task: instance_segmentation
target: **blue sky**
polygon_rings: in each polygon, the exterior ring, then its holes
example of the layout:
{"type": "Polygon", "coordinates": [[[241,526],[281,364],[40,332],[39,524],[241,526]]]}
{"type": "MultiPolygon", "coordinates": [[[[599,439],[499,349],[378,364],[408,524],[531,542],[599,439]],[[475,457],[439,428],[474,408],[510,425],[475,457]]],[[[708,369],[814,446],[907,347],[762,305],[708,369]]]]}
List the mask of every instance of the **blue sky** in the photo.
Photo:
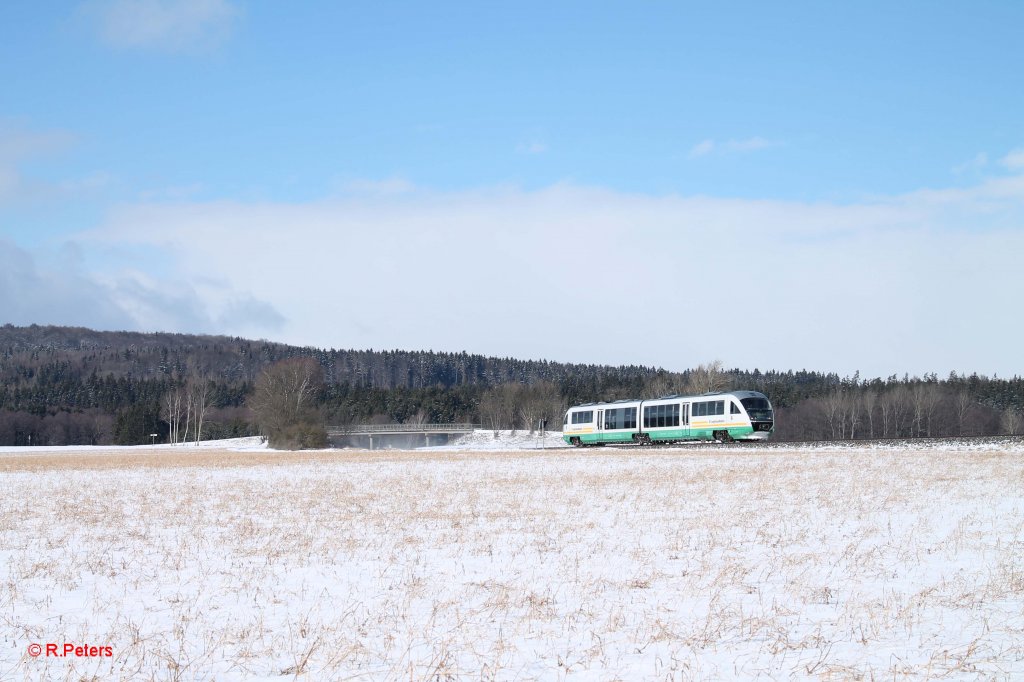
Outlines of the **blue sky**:
{"type": "Polygon", "coordinates": [[[888,374],[960,371],[1021,374],[1020,354],[1009,338],[1024,330],[1011,313],[1024,291],[1016,262],[1024,252],[1024,6],[1019,3],[514,3],[253,3],[222,0],[97,0],[81,3],[8,3],[0,7],[0,281],[0,322],[81,324],[94,327],[240,334],[321,346],[457,350],[567,361],[654,364],[677,370],[719,357],[729,366],[888,374]],[[607,324],[589,302],[653,329],[638,340],[634,325],[607,324]],[[695,299],[697,281],[714,292],[695,299]]]}

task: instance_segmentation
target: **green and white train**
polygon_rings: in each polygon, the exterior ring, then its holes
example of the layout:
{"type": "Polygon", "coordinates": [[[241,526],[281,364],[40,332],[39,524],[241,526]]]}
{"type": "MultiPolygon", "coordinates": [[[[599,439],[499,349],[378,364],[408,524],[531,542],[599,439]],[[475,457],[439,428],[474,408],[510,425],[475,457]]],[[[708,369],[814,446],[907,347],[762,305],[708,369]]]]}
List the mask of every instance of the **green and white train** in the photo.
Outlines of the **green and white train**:
{"type": "Polygon", "coordinates": [[[596,445],[608,443],[635,443],[644,444],[699,440],[726,442],[737,440],[765,440],[774,430],[774,411],[766,395],[752,391],[732,391],[689,396],[672,395],[650,400],[622,400],[610,403],[591,403],[572,407],[564,414],[563,439],[574,446],[596,445]]]}

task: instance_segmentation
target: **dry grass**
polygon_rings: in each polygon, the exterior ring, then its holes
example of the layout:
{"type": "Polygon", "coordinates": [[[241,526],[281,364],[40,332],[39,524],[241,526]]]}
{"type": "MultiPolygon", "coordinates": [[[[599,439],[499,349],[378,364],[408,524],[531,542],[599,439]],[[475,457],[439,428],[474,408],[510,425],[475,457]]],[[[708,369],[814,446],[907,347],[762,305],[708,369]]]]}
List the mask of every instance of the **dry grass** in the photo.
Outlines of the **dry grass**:
{"type": "Polygon", "coordinates": [[[277,453],[118,451],[0,457],[0,679],[658,679],[785,678],[850,679],[1016,679],[1024,674],[1024,459],[1013,453],[751,451],[739,454],[708,451],[517,453],[277,453]],[[30,659],[27,644],[66,641],[113,646],[112,659],[30,659]]]}
{"type": "MultiPolygon", "coordinates": [[[[193,449],[186,446],[178,448],[120,448],[70,451],[44,450],[0,454],[0,472],[34,471],[38,472],[77,469],[116,469],[198,467],[207,468],[239,467],[269,465],[306,465],[315,463],[417,461],[429,460],[450,461],[476,457],[482,453],[462,452],[423,452],[390,450],[376,451],[348,450],[300,451],[236,451],[207,448],[193,449]]],[[[517,456],[530,457],[530,453],[516,453],[517,456]]]]}

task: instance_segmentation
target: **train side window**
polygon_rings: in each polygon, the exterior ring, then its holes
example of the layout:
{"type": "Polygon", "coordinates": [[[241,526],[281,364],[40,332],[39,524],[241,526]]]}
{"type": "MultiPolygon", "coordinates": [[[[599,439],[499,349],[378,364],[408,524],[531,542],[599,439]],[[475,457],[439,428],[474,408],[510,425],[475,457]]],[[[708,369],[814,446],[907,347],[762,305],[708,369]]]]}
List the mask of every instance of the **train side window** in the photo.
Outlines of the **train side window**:
{"type": "Polygon", "coordinates": [[[715,410],[714,415],[725,415],[724,408],[724,401],[715,401],[715,410]]]}
{"type": "Polygon", "coordinates": [[[739,407],[735,402],[731,402],[731,411],[730,409],[731,414],[741,414],[741,411],[739,407]]]}
{"type": "Polygon", "coordinates": [[[571,422],[574,424],[591,423],[593,419],[593,411],[587,411],[583,412],[576,412],[572,414],[571,422]]]}
{"type": "Polygon", "coordinates": [[[619,424],[620,414],[620,410],[616,408],[617,409],[606,409],[604,416],[604,430],[614,430],[622,427],[619,424]]]}

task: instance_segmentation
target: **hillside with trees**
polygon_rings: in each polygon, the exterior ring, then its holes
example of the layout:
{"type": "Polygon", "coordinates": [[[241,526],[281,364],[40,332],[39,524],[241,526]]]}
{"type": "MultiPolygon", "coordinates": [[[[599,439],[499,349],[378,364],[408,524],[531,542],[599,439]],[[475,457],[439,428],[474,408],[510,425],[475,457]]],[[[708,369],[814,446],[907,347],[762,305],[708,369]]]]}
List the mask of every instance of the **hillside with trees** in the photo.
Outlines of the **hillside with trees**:
{"type": "MultiPolygon", "coordinates": [[[[0,445],[125,444],[195,440],[267,433],[269,421],[256,419],[268,401],[261,402],[259,387],[268,381],[267,373],[280,362],[303,357],[316,365],[316,389],[303,404],[300,425],[316,422],[340,425],[369,422],[475,422],[492,429],[531,428],[544,418],[557,430],[566,406],[583,402],[737,388],[766,392],[778,410],[776,440],[799,440],[1013,434],[1023,431],[1024,380],[961,375],[863,379],[819,372],[724,369],[720,363],[701,364],[679,373],[641,365],[614,367],[488,357],[475,354],[388,350],[329,350],[228,337],[157,333],[101,332],[81,328],[0,326],[0,445]]],[[[301,444],[311,437],[306,429],[286,435],[301,444]]]]}

